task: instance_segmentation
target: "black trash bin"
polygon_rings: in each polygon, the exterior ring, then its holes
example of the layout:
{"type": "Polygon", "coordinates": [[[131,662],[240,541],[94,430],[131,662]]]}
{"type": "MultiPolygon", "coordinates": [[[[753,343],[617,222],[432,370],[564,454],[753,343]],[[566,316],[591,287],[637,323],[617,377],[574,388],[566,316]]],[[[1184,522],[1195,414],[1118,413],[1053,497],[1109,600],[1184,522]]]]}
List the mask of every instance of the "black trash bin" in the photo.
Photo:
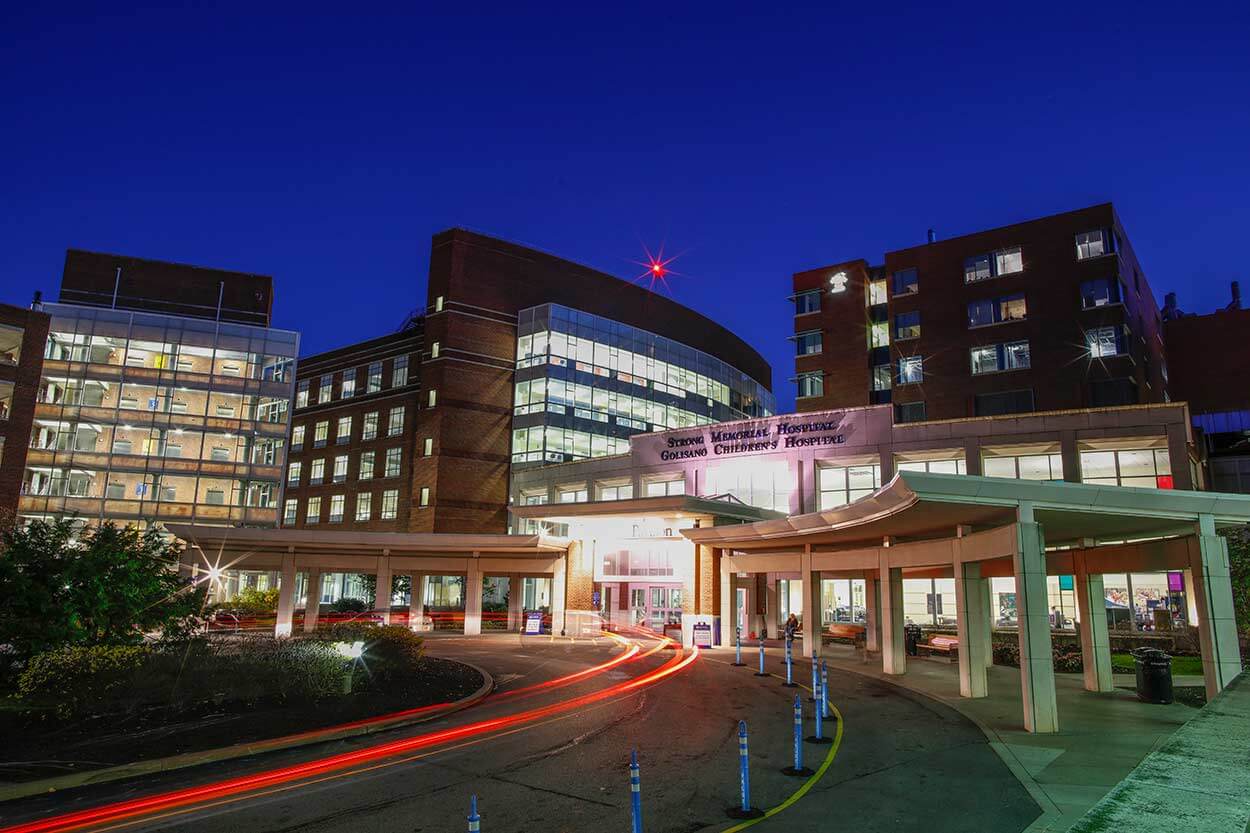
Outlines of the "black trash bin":
{"type": "Polygon", "coordinates": [[[921,626],[911,623],[904,624],[905,648],[906,655],[911,656],[918,656],[918,643],[922,634],[921,626]]]}
{"type": "Polygon", "coordinates": [[[1144,702],[1164,704],[1173,703],[1173,683],[1171,667],[1172,657],[1161,650],[1153,648],[1140,648],[1131,652],[1135,662],[1136,682],[1136,692],[1138,699],[1144,702]]]}

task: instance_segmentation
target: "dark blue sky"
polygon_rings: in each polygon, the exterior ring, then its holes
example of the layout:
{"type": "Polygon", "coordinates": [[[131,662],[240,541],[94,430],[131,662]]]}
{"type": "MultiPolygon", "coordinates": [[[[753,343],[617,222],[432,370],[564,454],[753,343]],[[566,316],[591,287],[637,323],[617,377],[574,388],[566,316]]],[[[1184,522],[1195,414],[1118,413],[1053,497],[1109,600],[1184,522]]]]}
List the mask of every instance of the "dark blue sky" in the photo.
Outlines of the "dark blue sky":
{"type": "Polygon", "coordinates": [[[331,14],[300,6],[201,4],[178,11],[8,4],[0,19],[0,197],[0,300],[25,305],[36,287],[54,294],[67,246],[273,274],[277,280],[275,325],[302,330],[307,353],[392,330],[424,297],[429,237],[443,227],[461,225],[529,244],[628,278],[645,245],[681,253],[673,296],[741,333],[772,362],[781,406],[792,405],[789,273],[922,242],[929,226],[945,237],[1113,199],[1157,294],[1178,290],[1183,308],[1205,312],[1226,302],[1228,280],[1250,277],[1241,258],[1250,225],[1245,208],[1250,186],[1250,5],[1087,3],[1022,12],[1002,3],[980,6],[864,4],[791,11],[712,4],[577,4],[566,6],[439,4],[439,10],[375,14],[365,5],[336,4],[331,14]]]}

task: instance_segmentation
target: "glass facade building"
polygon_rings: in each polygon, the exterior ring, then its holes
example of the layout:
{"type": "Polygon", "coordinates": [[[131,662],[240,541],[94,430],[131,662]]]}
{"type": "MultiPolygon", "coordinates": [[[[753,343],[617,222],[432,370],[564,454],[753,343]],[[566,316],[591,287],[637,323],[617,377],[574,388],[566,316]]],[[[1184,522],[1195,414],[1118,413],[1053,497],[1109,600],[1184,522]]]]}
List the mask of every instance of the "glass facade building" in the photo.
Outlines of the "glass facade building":
{"type": "Polygon", "coordinates": [[[25,519],[72,517],[87,523],[107,520],[144,525],[168,519],[210,524],[277,525],[298,333],[212,320],[62,304],[43,305],[51,320],[18,512],[25,519]]]}
{"type": "Polygon", "coordinates": [[[723,361],[671,339],[600,316],[552,303],[519,311],[512,444],[512,464],[557,463],[627,452],[632,434],[772,415],[776,399],[764,385],[723,361]]]}

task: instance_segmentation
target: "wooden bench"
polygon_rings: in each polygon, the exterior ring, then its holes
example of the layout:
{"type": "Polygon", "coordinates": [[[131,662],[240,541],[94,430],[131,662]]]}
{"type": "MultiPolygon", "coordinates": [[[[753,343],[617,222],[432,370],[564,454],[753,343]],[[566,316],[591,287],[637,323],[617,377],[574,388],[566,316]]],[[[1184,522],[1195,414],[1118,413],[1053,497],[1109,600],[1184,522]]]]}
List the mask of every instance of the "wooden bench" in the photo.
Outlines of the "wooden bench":
{"type": "Polygon", "coordinates": [[[959,643],[957,638],[952,636],[937,635],[930,638],[928,642],[917,643],[918,655],[927,656],[936,654],[947,656],[951,662],[957,662],[959,643]]]}
{"type": "Polygon", "coordinates": [[[825,635],[835,639],[844,639],[849,640],[857,647],[862,643],[866,643],[866,628],[862,625],[857,625],[845,623],[834,623],[826,627],[825,635]]]}

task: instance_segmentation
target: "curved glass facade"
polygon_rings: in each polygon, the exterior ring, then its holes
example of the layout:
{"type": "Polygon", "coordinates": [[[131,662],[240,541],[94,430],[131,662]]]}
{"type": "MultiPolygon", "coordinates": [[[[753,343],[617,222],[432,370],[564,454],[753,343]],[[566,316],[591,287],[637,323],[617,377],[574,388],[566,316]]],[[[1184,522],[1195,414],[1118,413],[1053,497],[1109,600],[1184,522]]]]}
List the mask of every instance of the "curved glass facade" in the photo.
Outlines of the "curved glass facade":
{"type": "Polygon", "coordinates": [[[555,463],[627,452],[632,434],[772,415],[776,409],[774,395],[760,383],[722,360],[668,338],[603,317],[555,304],[547,304],[519,311],[512,447],[512,463],[555,463]]]}

